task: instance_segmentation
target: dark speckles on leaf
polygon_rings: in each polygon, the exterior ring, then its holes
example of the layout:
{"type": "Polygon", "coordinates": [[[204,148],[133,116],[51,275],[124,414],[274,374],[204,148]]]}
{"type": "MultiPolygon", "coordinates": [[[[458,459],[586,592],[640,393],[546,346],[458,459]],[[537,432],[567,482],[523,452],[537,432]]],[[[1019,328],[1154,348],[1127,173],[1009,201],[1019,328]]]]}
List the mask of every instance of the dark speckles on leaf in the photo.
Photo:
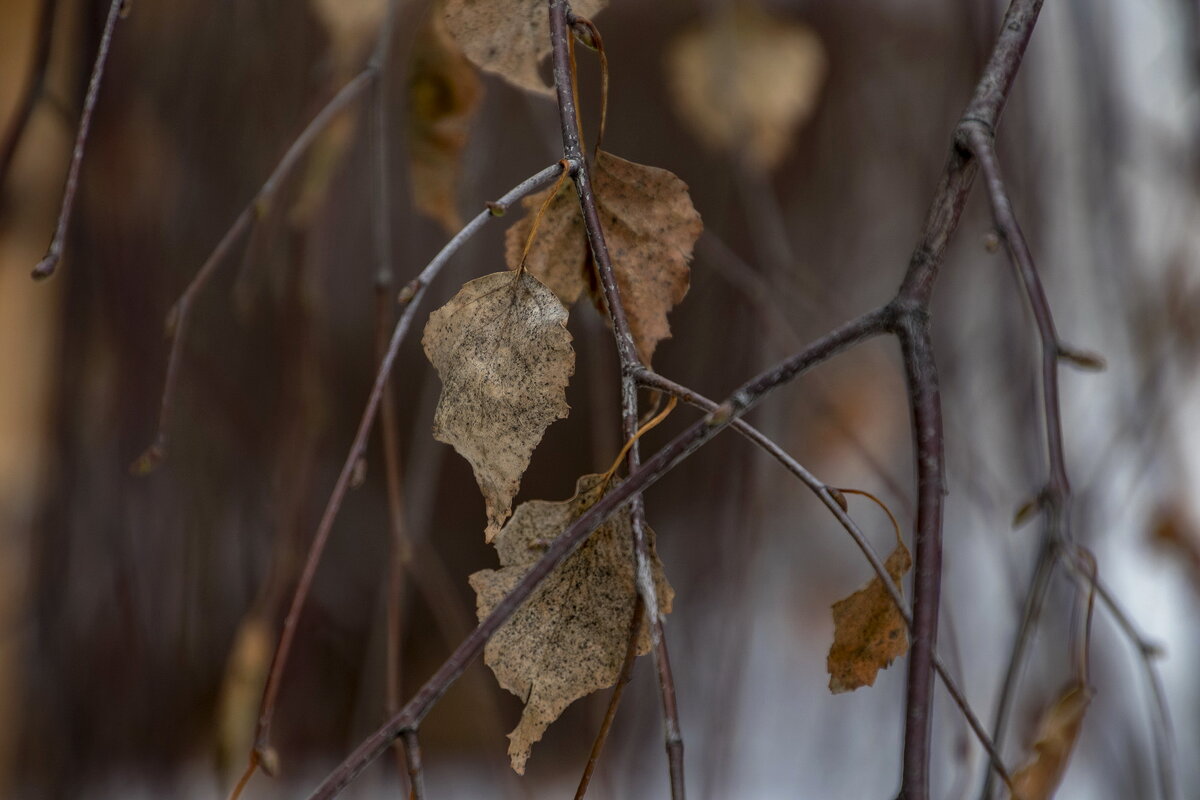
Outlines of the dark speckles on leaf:
{"type": "MultiPolygon", "coordinates": [[[[444,19],[468,58],[482,69],[497,74],[518,87],[547,96],[553,92],[539,74],[538,67],[550,50],[548,15],[545,0],[445,0],[444,19]]],[[[580,16],[592,18],[607,5],[607,0],[573,0],[571,9],[580,16]]]]}
{"type": "Polygon", "coordinates": [[[565,325],[568,313],[556,296],[532,275],[499,272],[468,282],[446,305],[431,314],[422,340],[425,351],[444,384],[434,419],[434,438],[452,445],[471,464],[485,501],[488,521],[485,536],[489,542],[511,513],[511,504],[531,456],[549,424],[569,414],[564,392],[574,369],[574,352],[565,325]]]}
{"type": "MultiPolygon", "coordinates": [[[[638,352],[648,364],[659,341],[670,336],[667,313],[684,298],[689,286],[689,266],[693,247],[703,228],[699,215],[692,204],[685,183],[667,170],[636,164],[602,151],[595,162],[594,189],[604,224],[604,232],[622,302],[638,352]]],[[[587,272],[588,247],[576,194],[561,190],[548,208],[525,266],[547,284],[568,306],[576,301],[586,287],[593,293],[598,309],[605,313],[598,287],[593,285],[587,272]]],[[[524,199],[527,215],[510,227],[506,235],[506,262],[511,270],[518,266],[534,215],[546,199],[546,191],[524,199]]]]}
{"type": "MultiPolygon", "coordinates": [[[[627,506],[594,532],[566,562],[553,572],[487,644],[483,657],[503,687],[526,701],[522,719],[510,735],[509,753],[513,769],[522,774],[532,745],[574,700],[615,683],[625,654],[636,594],[630,513],[627,506]]],[[[585,475],[578,480],[575,496],[561,503],[537,500],[521,504],[494,541],[501,563],[500,569],[479,571],[469,578],[476,593],[479,618],[483,619],[523,577],[540,553],[540,549],[601,498],[603,475],[585,475]]],[[[653,532],[646,528],[651,548],[653,575],[662,612],[669,612],[674,594],[653,551],[653,532]]],[[[651,645],[645,624],[639,633],[638,652],[643,655],[651,645]]]]}

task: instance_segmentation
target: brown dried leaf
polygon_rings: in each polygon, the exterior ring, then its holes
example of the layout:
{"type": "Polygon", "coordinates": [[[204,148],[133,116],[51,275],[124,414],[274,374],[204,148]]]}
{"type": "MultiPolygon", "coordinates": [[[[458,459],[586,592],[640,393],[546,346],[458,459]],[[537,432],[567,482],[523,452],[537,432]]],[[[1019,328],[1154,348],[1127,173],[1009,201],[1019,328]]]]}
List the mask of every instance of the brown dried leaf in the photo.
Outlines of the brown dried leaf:
{"type": "Polygon", "coordinates": [[[549,425],[569,414],[564,392],[574,369],[574,353],[566,327],[567,311],[553,293],[529,273],[496,272],[469,282],[444,306],[432,313],[424,333],[423,348],[444,384],[434,418],[434,438],[450,444],[470,462],[486,503],[488,521],[485,537],[489,543],[511,513],[511,503],[533,451],[549,425]]]}
{"type": "MultiPolygon", "coordinates": [[[[636,594],[630,513],[627,506],[598,528],[572,556],[552,573],[486,645],[485,659],[501,686],[526,701],[519,725],[509,734],[512,769],[522,775],[531,749],[547,728],[574,700],[615,683],[623,663],[636,594]]],[[[560,502],[533,500],[520,505],[494,542],[501,560],[501,569],[480,571],[470,576],[470,584],[477,594],[477,613],[482,620],[516,585],[550,542],[604,495],[603,475],[583,475],[578,481],[574,497],[560,502]]],[[[661,612],[670,612],[674,593],[653,550],[654,533],[646,527],[661,612]]],[[[650,649],[649,629],[643,624],[638,644],[639,655],[650,649]]]]}
{"type": "MultiPolygon", "coordinates": [[[[639,353],[648,365],[658,342],[671,336],[666,314],[687,295],[690,275],[688,264],[703,226],[683,181],[667,170],[637,164],[602,151],[595,162],[593,187],[623,306],[639,353]]],[[[570,306],[590,283],[586,274],[588,249],[577,196],[562,189],[546,211],[525,265],[570,306]]],[[[527,214],[506,232],[506,262],[511,270],[517,268],[535,214],[548,195],[548,191],[524,199],[527,214]]]]}
{"type": "MultiPolygon", "coordinates": [[[[497,74],[517,86],[535,93],[550,95],[554,90],[545,83],[539,71],[539,65],[551,49],[547,5],[545,0],[447,0],[444,14],[448,29],[459,43],[467,57],[482,69],[497,74]]],[[[591,18],[607,6],[607,0],[574,0],[570,5],[575,14],[591,18]]]]}
{"type": "Polygon", "coordinates": [[[1057,789],[1064,774],[1080,732],[1084,715],[1092,697],[1092,691],[1082,684],[1073,684],[1064,692],[1053,706],[1045,712],[1039,724],[1038,737],[1034,745],[1034,755],[1013,777],[1013,787],[1012,800],[1049,800],[1057,789]]]}
{"type": "MultiPolygon", "coordinates": [[[[908,637],[904,620],[882,581],[876,576],[866,586],[832,605],[835,634],[827,659],[827,669],[831,676],[829,684],[830,691],[835,694],[873,685],[879,670],[888,667],[894,659],[904,655],[908,649],[908,637]]],[[[901,541],[887,559],[884,566],[895,583],[900,586],[903,577],[911,567],[911,556],[901,541]]]]}
{"type": "Polygon", "coordinates": [[[388,0],[310,0],[310,8],[328,33],[336,76],[339,82],[357,71],[357,64],[364,56],[367,49],[373,44],[386,10],[388,0]]]}
{"type": "Polygon", "coordinates": [[[769,16],[756,7],[740,3],[725,14],[681,33],[669,48],[666,65],[669,85],[679,114],[706,146],[743,155],[754,165],[765,170],[773,169],[784,158],[798,128],[811,117],[827,70],[827,60],[819,38],[808,26],[769,16]]]}
{"type": "Polygon", "coordinates": [[[422,32],[416,37],[409,76],[408,95],[409,150],[414,204],[417,210],[438,221],[451,234],[463,226],[457,207],[457,185],[461,164],[461,155],[466,143],[469,127],[477,111],[482,95],[482,85],[477,73],[446,32],[442,14],[435,10],[429,17],[422,32]]]}

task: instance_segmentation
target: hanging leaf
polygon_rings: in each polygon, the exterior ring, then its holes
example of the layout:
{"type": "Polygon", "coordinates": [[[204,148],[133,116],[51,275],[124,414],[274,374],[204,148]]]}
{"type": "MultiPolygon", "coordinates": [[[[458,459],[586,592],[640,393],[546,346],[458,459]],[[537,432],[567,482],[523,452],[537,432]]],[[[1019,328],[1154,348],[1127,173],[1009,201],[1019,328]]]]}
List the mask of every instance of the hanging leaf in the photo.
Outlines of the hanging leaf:
{"type": "Polygon", "coordinates": [[[1061,781],[1080,733],[1083,719],[1093,693],[1085,685],[1077,683],[1068,687],[1052,707],[1045,712],[1039,724],[1038,736],[1034,746],[1034,755],[1013,777],[1012,800],[1049,800],[1057,789],[1061,781]]]}
{"type": "MultiPolygon", "coordinates": [[[[882,581],[876,576],[866,586],[832,605],[835,634],[827,659],[827,669],[830,674],[829,690],[834,694],[873,685],[879,670],[888,667],[894,659],[904,655],[908,649],[908,637],[904,620],[882,581]]],[[[901,541],[883,565],[898,587],[911,566],[910,553],[901,541]]]]}
{"type": "MultiPolygon", "coordinates": [[[[469,59],[482,69],[499,75],[514,85],[532,92],[549,96],[554,92],[539,73],[539,66],[551,49],[547,5],[545,0],[447,0],[445,10],[447,28],[458,42],[469,59]]],[[[570,7],[576,15],[591,18],[607,6],[607,0],[573,0],[570,7]]]]}
{"type": "Polygon", "coordinates": [[[477,111],[482,95],[482,85],[477,73],[446,32],[442,14],[437,9],[429,17],[415,40],[408,84],[408,141],[413,199],[417,210],[438,221],[451,234],[463,227],[457,207],[457,184],[461,166],[461,156],[467,140],[469,127],[477,111]]]}
{"type": "MultiPolygon", "coordinates": [[[[683,181],[669,171],[630,162],[602,151],[595,161],[593,187],[622,302],[639,355],[649,364],[658,342],[671,336],[667,313],[685,297],[690,279],[689,263],[695,242],[704,228],[683,181]]],[[[588,277],[588,247],[577,195],[564,189],[553,200],[542,221],[525,266],[552,289],[565,304],[572,305],[591,282],[588,277]]],[[[527,214],[506,232],[506,262],[511,270],[518,267],[534,216],[548,195],[548,191],[524,199],[527,214]]]]}
{"type": "Polygon", "coordinates": [[[452,445],[471,465],[485,501],[488,521],[484,538],[490,542],[511,513],[511,504],[531,456],[549,424],[569,414],[564,392],[574,369],[574,353],[566,327],[567,311],[553,293],[529,273],[499,272],[466,283],[446,305],[431,314],[422,339],[425,353],[439,373],[443,386],[434,418],[434,438],[452,445]]]}
{"type": "Polygon", "coordinates": [[[703,25],[683,31],[669,47],[666,66],[670,93],[678,112],[702,142],[712,148],[742,155],[757,168],[769,170],[777,166],[789,150],[797,129],[811,117],[827,70],[826,57],[819,38],[808,26],[773,17],[748,4],[740,4],[703,25]]]}
{"type": "MultiPolygon", "coordinates": [[[[526,701],[520,722],[510,734],[509,754],[513,770],[522,775],[531,749],[551,723],[576,699],[613,684],[619,675],[627,647],[636,594],[631,515],[627,506],[601,525],[572,556],[553,572],[487,644],[484,657],[501,686],[526,701]]],[[[477,611],[481,620],[515,587],[548,544],[604,495],[604,475],[585,475],[578,479],[575,496],[563,502],[534,500],[521,504],[494,541],[502,567],[473,573],[468,580],[477,594],[477,611]]],[[[674,593],[653,550],[653,532],[647,527],[653,570],[661,612],[669,613],[674,593]]],[[[638,654],[645,654],[651,646],[646,624],[639,633],[638,654]]]]}

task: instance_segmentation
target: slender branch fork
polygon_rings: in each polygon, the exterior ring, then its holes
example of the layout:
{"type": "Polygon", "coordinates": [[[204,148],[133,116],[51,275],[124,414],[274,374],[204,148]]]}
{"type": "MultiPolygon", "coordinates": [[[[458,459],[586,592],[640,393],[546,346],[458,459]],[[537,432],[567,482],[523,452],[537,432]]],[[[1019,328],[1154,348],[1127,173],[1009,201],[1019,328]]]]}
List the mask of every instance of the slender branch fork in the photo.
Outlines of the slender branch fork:
{"type": "MultiPolygon", "coordinates": [[[[869,338],[892,333],[900,341],[912,410],[919,497],[915,542],[916,564],[912,618],[913,646],[910,654],[901,798],[927,799],[931,712],[940,576],[944,449],[936,365],[933,358],[929,305],[938,270],[961,216],[978,166],[961,143],[962,125],[979,121],[993,130],[1014,81],[1041,6],[1041,0],[1014,0],[1006,13],[999,38],[956,134],[950,157],[900,289],[893,301],[840,327],[749,382],[659,450],[559,536],[507,597],[482,621],[397,715],[364,741],[310,796],[314,800],[333,797],[398,737],[414,731],[436,701],[479,654],[487,641],[550,572],[565,560],[605,518],[636,498],[667,472],[740,417],[770,392],[816,365],[869,338]]],[[[566,147],[581,154],[577,125],[565,121],[574,117],[573,99],[560,78],[570,70],[562,55],[570,11],[562,0],[550,0],[552,39],[566,147]]],[[[633,344],[622,334],[621,310],[615,284],[604,287],[625,375],[646,374],[636,357],[623,355],[633,344]]],[[[590,176],[581,158],[573,169],[586,224],[595,206],[586,199],[590,176]]],[[[597,219],[587,230],[602,282],[606,277],[603,262],[607,255],[597,219]]],[[[623,396],[634,389],[623,381],[623,396]]]]}

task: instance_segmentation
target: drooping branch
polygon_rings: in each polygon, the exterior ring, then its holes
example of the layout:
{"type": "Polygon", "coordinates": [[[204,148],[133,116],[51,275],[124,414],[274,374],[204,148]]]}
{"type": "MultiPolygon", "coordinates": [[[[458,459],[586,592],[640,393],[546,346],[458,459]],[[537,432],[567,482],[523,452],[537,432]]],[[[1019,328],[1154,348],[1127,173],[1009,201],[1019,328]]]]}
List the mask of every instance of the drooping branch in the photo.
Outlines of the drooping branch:
{"type": "Polygon", "coordinates": [[[71,159],[65,183],[58,220],[46,254],[32,270],[32,276],[36,281],[48,278],[53,274],[61,258],[78,185],[81,166],[101,83],[117,22],[124,13],[127,0],[111,0],[84,101],[71,159]]]}
{"type": "Polygon", "coordinates": [[[560,172],[560,167],[555,165],[546,168],[525,180],[470,221],[401,292],[401,302],[404,307],[381,361],[356,433],[315,534],[289,610],[285,619],[262,699],[255,737],[255,752],[261,757],[267,753],[276,700],[299,618],[336,517],[350,485],[356,465],[365,453],[368,440],[400,346],[412,324],[413,319],[428,286],[453,255],[492,218],[526,195],[544,186],[560,172]]]}
{"type": "MultiPolygon", "coordinates": [[[[627,454],[627,468],[632,473],[640,467],[640,447],[636,439],[639,420],[637,389],[634,373],[643,366],[635,345],[620,293],[600,218],[580,129],[574,66],[572,62],[572,23],[574,19],[567,0],[549,0],[549,22],[553,68],[562,132],[564,157],[577,163],[572,175],[576,187],[588,242],[603,292],[614,336],[621,369],[620,379],[622,428],[624,439],[632,442],[627,454]]],[[[646,608],[654,659],[659,682],[665,741],[673,800],[683,800],[685,793],[683,762],[683,743],[678,714],[676,691],[662,625],[662,617],[652,572],[642,495],[637,494],[631,502],[631,520],[637,589],[646,608]]],[[[598,30],[589,23],[588,32],[603,54],[598,30]]]]}

